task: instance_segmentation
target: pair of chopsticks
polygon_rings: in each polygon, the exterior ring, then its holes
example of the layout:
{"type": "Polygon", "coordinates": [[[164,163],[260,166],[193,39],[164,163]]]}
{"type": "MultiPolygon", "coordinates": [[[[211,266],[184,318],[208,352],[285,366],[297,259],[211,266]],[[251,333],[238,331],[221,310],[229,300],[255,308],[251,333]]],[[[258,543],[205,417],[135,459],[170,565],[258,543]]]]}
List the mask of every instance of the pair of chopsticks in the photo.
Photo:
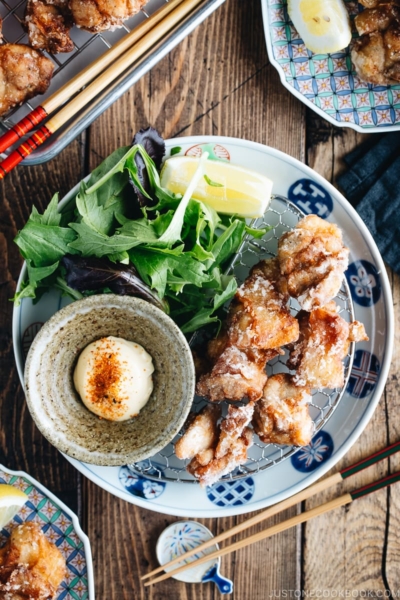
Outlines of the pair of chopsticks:
{"type": "MultiPolygon", "coordinates": [[[[323,491],[370,466],[400,451],[400,441],[399,441],[381,450],[313,485],[288,499],[277,504],[265,510],[244,522],[213,538],[145,575],[140,578],[145,580],[203,551],[221,541],[225,540],[258,523],[323,491]]],[[[375,482],[370,483],[352,492],[347,493],[328,502],[248,537],[230,545],[207,554],[200,558],[168,572],[143,584],[147,586],[154,584],[174,576],[185,570],[209,561],[218,558],[262,540],[302,523],[306,522],[313,518],[350,503],[355,500],[370,493],[388,486],[400,480],[400,470],[375,482]]]]}
{"type": "Polygon", "coordinates": [[[85,85],[87,86],[76,97],[71,100],[43,126],[0,163],[0,181],[4,177],[48,138],[66,123],[129,67],[139,59],[191,13],[204,0],[169,0],[169,2],[131,32],[125,36],[121,40],[69,82],[62,87],[8,131],[0,137],[0,153],[9,148],[23,136],[28,133],[48,116],[55,111],[85,85]]]}

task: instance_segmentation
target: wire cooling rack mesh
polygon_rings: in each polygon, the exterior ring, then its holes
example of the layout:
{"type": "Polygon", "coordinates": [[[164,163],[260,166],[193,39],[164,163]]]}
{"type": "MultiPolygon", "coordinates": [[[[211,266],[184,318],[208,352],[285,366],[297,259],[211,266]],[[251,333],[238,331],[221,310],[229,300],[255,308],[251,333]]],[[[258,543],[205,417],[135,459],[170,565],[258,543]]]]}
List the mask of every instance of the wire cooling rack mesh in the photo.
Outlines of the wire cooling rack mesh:
{"type": "MultiPolygon", "coordinates": [[[[260,228],[267,225],[273,227],[262,239],[258,240],[247,237],[232,261],[227,273],[234,273],[239,283],[244,281],[253,265],[263,259],[271,258],[276,255],[278,241],[282,234],[292,229],[304,215],[292,202],[280,196],[274,196],[269,209],[262,218],[253,221],[252,227],[260,228]]],[[[198,483],[186,470],[186,465],[189,461],[180,460],[175,456],[173,446],[177,439],[182,435],[183,430],[167,447],[151,458],[129,466],[133,471],[158,480],[186,483],[198,483]]],[[[254,436],[254,443],[248,453],[248,462],[221,479],[226,480],[236,480],[269,468],[294,454],[299,449],[292,446],[281,446],[274,444],[265,444],[259,441],[258,436],[254,436]]],[[[354,355],[354,344],[350,344],[349,352],[344,361],[345,369],[345,383],[342,389],[329,390],[321,389],[313,391],[310,406],[310,412],[316,432],[324,426],[341,400],[349,378],[354,355]]],[[[339,308],[341,316],[347,321],[355,320],[351,297],[345,277],[341,289],[335,300],[339,308]]],[[[267,364],[267,375],[289,371],[286,365],[287,354],[275,358],[267,364]]],[[[192,409],[197,413],[207,402],[196,395],[192,409]]],[[[290,305],[292,314],[297,314],[300,307],[293,298],[290,305]]],[[[225,401],[225,413],[227,408],[225,401]]]]}
{"type": "MultiPolygon", "coordinates": [[[[167,4],[168,0],[150,0],[140,12],[125,22],[122,27],[115,30],[92,34],[82,29],[75,27],[71,30],[71,37],[74,43],[74,49],[71,53],[45,54],[55,65],[54,75],[49,89],[44,95],[40,95],[12,110],[0,124],[3,129],[7,129],[24,117],[34,108],[41,104],[43,100],[55,92],[92,62],[103,54],[126,34],[152,15],[158,9],[167,4]]],[[[28,37],[23,25],[26,0],[0,0],[0,15],[3,20],[3,42],[14,43],[28,44],[28,37]]]]}

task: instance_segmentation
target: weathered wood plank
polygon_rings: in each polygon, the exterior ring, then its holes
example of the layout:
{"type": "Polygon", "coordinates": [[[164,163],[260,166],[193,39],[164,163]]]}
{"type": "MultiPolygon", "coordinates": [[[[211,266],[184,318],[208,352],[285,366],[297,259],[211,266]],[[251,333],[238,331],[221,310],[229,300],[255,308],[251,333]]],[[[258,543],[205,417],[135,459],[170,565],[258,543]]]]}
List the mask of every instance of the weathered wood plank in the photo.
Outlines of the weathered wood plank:
{"type": "Polygon", "coordinates": [[[13,353],[11,328],[13,304],[9,301],[14,295],[17,281],[22,264],[22,259],[13,240],[18,230],[22,228],[29,216],[33,205],[42,211],[54,193],[59,189],[61,197],[81,178],[81,144],[76,140],[54,160],[46,165],[28,168],[21,166],[0,183],[0,302],[1,306],[0,321],[0,358],[1,362],[0,381],[0,462],[9,468],[25,470],[44,484],[75,510],[81,509],[78,505],[77,484],[81,480],[76,471],[61,455],[38,431],[31,418],[25,402],[24,395],[18,377],[13,353]]]}

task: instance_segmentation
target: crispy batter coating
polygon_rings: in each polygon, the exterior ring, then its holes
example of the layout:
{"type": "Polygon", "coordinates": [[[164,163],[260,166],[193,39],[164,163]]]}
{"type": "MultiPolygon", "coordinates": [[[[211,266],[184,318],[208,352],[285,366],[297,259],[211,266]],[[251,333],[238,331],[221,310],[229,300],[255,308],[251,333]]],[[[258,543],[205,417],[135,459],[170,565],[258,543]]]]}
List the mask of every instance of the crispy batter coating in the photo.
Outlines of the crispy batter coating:
{"type": "Polygon", "coordinates": [[[188,423],[185,433],[175,444],[175,454],[180,459],[190,459],[199,453],[210,448],[214,447],[218,440],[219,430],[217,423],[221,415],[221,409],[219,405],[206,405],[202,411],[197,414],[192,414],[188,423]]]}
{"type": "Polygon", "coordinates": [[[355,17],[355,22],[357,30],[360,35],[368,34],[374,31],[383,31],[387,29],[390,24],[398,20],[400,14],[399,7],[394,6],[391,2],[386,2],[380,4],[373,8],[368,9],[361,12],[355,17]]]}
{"type": "Polygon", "coordinates": [[[209,373],[201,376],[197,386],[197,393],[213,401],[232,400],[240,400],[246,396],[252,401],[258,400],[261,396],[267,377],[265,370],[266,363],[280,353],[279,347],[297,340],[299,332],[297,320],[291,315],[287,307],[289,297],[286,290],[286,282],[280,272],[277,259],[262,260],[252,268],[249,276],[238,290],[230,307],[226,323],[219,336],[208,344],[208,356],[214,365],[209,373]]]}
{"type": "Polygon", "coordinates": [[[362,80],[377,84],[392,84],[400,81],[400,1],[383,1],[367,0],[362,3],[368,7],[354,18],[357,30],[361,37],[355,41],[351,53],[352,60],[358,74],[362,80]]]}
{"type": "Polygon", "coordinates": [[[347,268],[349,249],[343,246],[341,230],[334,224],[326,221],[315,215],[310,215],[303,218],[292,231],[285,233],[278,242],[278,257],[282,274],[287,277],[288,291],[291,296],[297,299],[302,309],[309,311],[319,306],[323,306],[338,294],[341,286],[344,272],[347,268]]]}
{"type": "Polygon", "coordinates": [[[227,399],[237,402],[247,396],[252,401],[258,400],[262,394],[262,390],[267,380],[267,376],[265,368],[268,361],[277,356],[279,352],[274,350],[241,350],[234,346],[228,346],[223,352],[214,365],[210,373],[201,376],[196,389],[197,394],[207,398],[212,401],[220,401],[227,399]]]}
{"type": "Polygon", "coordinates": [[[38,524],[27,522],[12,530],[11,534],[4,547],[0,551],[0,597],[9,600],[50,600],[54,598],[58,587],[66,575],[66,565],[65,560],[60,551],[55,545],[48,541],[38,524]]]}
{"type": "Polygon", "coordinates": [[[298,315],[300,330],[299,340],[290,346],[291,350],[287,367],[297,370],[292,379],[295,385],[316,388],[341,388],[344,384],[344,366],[342,360],[347,355],[350,343],[368,339],[363,325],[357,321],[349,324],[338,314],[335,302],[331,302],[323,308],[318,308],[309,313],[301,310],[298,315]]]}
{"type": "Polygon", "coordinates": [[[60,53],[71,52],[74,48],[73,40],[70,37],[69,32],[73,24],[72,16],[69,7],[68,0],[28,0],[26,8],[25,21],[28,31],[29,41],[32,47],[38,49],[45,50],[51,53],[60,53]]]}
{"type": "Polygon", "coordinates": [[[124,21],[137,13],[146,4],[148,0],[71,0],[70,5],[74,21],[77,26],[93,33],[110,29],[113,30],[117,27],[121,27],[124,21]]]}
{"type": "Polygon", "coordinates": [[[254,410],[254,404],[250,403],[245,406],[240,407],[229,405],[227,416],[222,421],[220,427],[220,434],[218,442],[215,446],[204,450],[195,456],[187,466],[187,470],[195,477],[199,480],[202,486],[211,485],[223,476],[247,461],[247,450],[252,444],[252,431],[248,426],[252,418],[254,410]]]}
{"type": "Polygon", "coordinates": [[[48,89],[52,76],[54,68],[53,62],[38,51],[33,49],[26,45],[20,44],[4,44],[0,46],[0,116],[4,114],[13,107],[20,104],[38,94],[42,94],[48,89]]]}
{"type": "Polygon", "coordinates": [[[229,341],[240,349],[250,348],[267,349],[278,348],[298,338],[298,329],[296,320],[290,313],[287,306],[289,298],[287,291],[286,281],[280,273],[278,259],[262,260],[252,268],[249,276],[238,290],[230,312],[230,323],[228,331],[229,341]]]}
{"type": "Polygon", "coordinates": [[[308,406],[311,399],[311,390],[306,387],[295,386],[290,375],[281,373],[269,378],[264,389],[262,399],[256,403],[253,421],[254,430],[263,443],[288,444],[298,446],[303,446],[310,443],[313,431],[313,422],[310,416],[308,406]]]}

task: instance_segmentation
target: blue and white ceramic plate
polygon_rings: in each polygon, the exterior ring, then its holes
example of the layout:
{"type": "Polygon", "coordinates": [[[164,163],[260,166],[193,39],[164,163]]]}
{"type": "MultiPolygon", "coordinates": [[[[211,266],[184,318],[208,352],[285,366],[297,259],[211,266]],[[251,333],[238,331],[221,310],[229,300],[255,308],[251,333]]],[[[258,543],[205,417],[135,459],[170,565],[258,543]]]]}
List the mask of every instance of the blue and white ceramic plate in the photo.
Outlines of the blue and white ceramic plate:
{"type": "MultiPolygon", "coordinates": [[[[348,450],[362,432],[372,415],[382,393],[390,365],[394,332],[392,298],[384,264],[375,243],[363,222],[343,196],[330,184],[310,168],[281,152],[259,144],[233,138],[215,137],[189,137],[167,141],[167,151],[195,156],[206,148],[211,155],[260,172],[274,181],[273,192],[288,198],[307,214],[313,213],[336,223],[343,230],[345,243],[350,249],[350,264],[347,277],[352,296],[356,318],[364,323],[370,340],[357,345],[353,366],[346,390],[334,413],[308,446],[287,459],[257,474],[235,481],[221,482],[202,490],[197,484],[156,481],[134,472],[127,467],[98,467],[82,463],[67,457],[73,465],[91,480],[114,495],[140,506],[166,514],[201,518],[234,515],[260,509],[289,497],[315,481],[334,465],[348,450]]],[[[45,295],[35,306],[30,299],[24,299],[20,307],[15,308],[13,318],[13,340],[18,371],[22,383],[25,357],[33,338],[43,323],[68,301],[53,291],[45,295]]],[[[77,192],[75,187],[62,201],[64,207],[77,192]]],[[[20,275],[19,286],[25,275],[24,268],[20,275]]]]}
{"type": "Polygon", "coordinates": [[[25,522],[35,522],[39,524],[47,538],[58,547],[66,560],[67,570],[67,576],[60,585],[55,600],[95,600],[92,559],[89,539],[81,529],[78,518],[75,514],[42,485],[26,473],[19,471],[12,471],[0,465],[0,484],[7,483],[25,492],[28,497],[27,501],[14,518],[0,531],[0,545],[2,546],[12,529],[25,522]]]}
{"type": "MultiPolygon", "coordinates": [[[[287,0],[262,0],[264,28],[269,59],[278,71],[282,84],[301,101],[332,123],[337,126],[351,127],[360,132],[379,132],[400,129],[400,84],[390,86],[367,84],[359,78],[353,69],[349,47],[333,54],[315,54],[308,50],[290,20],[287,10],[287,0]]],[[[354,17],[359,11],[358,3],[351,0],[345,0],[350,16],[354,17]]]]}

